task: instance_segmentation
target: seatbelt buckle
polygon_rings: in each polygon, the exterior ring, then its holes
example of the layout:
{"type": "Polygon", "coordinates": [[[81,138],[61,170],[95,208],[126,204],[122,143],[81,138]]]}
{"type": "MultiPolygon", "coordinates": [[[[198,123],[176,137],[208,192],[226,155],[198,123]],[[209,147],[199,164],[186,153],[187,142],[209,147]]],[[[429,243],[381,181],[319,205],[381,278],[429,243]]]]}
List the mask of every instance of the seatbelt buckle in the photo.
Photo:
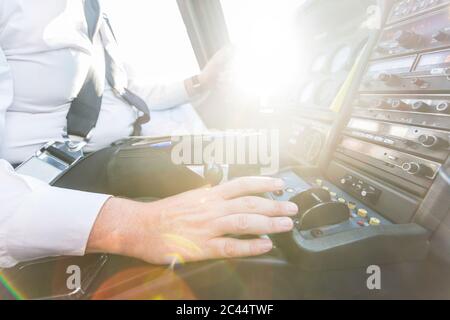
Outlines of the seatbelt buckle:
{"type": "Polygon", "coordinates": [[[89,140],[85,139],[81,138],[83,137],[73,136],[70,135],[64,138],[66,138],[66,143],[68,150],[70,150],[72,152],[76,152],[80,151],[88,144],[89,140]]]}
{"type": "Polygon", "coordinates": [[[68,149],[72,152],[76,152],[80,151],[88,144],[92,137],[93,132],[92,128],[86,136],[86,137],[68,134],[67,132],[67,128],[64,128],[64,132],[63,137],[65,140],[67,144],[68,149]]]}
{"type": "Polygon", "coordinates": [[[51,141],[43,146],[31,157],[16,168],[16,172],[20,174],[31,176],[49,184],[53,182],[73,166],[81,159],[84,157],[83,148],[88,142],[84,139],[80,141],[72,141],[68,140],[60,142],[51,141]]]}

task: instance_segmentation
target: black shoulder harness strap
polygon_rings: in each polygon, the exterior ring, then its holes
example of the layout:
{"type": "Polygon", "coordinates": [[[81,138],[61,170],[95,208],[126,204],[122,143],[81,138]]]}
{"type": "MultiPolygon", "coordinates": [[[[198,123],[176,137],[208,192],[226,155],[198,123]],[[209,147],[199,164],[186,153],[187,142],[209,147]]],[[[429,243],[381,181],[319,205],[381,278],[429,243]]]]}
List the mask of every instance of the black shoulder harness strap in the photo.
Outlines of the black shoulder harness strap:
{"type": "MultiPolygon", "coordinates": [[[[105,85],[106,78],[110,84],[114,87],[115,65],[114,59],[110,55],[105,49],[105,66],[91,65],[84,83],[78,95],[72,102],[67,115],[67,136],[72,139],[77,138],[81,138],[87,141],[90,139],[90,134],[95,127],[99,117],[105,85]]],[[[85,0],[84,10],[88,28],[90,40],[93,42],[96,35],[98,34],[100,26],[104,18],[114,36],[114,34],[108,19],[102,13],[98,0],[85,0]]],[[[134,134],[139,134],[141,125],[150,120],[150,113],[147,105],[143,100],[126,88],[121,93],[122,98],[132,106],[136,107],[142,114],[136,121],[134,134]]]]}
{"type": "MultiPolygon", "coordinates": [[[[67,116],[67,134],[69,137],[73,136],[80,137],[84,139],[89,139],[89,135],[97,123],[101,107],[105,81],[105,74],[99,70],[99,67],[92,63],[89,70],[85,81],[77,97],[73,100],[67,116]]],[[[89,32],[89,36],[92,42],[99,30],[101,15],[100,6],[97,0],[86,0],[84,10],[89,32]]]]}

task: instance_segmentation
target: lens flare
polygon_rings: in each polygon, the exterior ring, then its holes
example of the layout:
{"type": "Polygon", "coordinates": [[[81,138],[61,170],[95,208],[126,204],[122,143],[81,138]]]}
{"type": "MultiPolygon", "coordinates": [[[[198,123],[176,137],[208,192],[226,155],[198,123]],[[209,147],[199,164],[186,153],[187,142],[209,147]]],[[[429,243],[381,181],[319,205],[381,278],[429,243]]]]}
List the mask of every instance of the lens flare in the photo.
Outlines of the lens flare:
{"type": "MultiPolygon", "coordinates": [[[[13,299],[18,300],[25,300],[26,298],[14,285],[5,275],[0,272],[0,285],[1,285],[5,288],[7,292],[13,299]]],[[[0,300],[4,299],[8,299],[8,297],[3,297],[0,293],[0,300]]]]}
{"type": "MultiPolygon", "coordinates": [[[[233,66],[234,84],[246,94],[263,98],[267,96],[275,95],[294,84],[302,67],[302,55],[304,51],[300,47],[300,41],[295,19],[296,14],[300,1],[296,0],[277,2],[265,0],[260,1],[246,0],[243,7],[240,0],[238,10],[246,12],[246,8],[251,11],[238,17],[233,20],[227,21],[232,41],[235,47],[235,60],[233,66]],[[258,14],[254,13],[256,7],[258,14]]],[[[236,10],[232,1],[222,1],[225,11],[236,10]]]]}

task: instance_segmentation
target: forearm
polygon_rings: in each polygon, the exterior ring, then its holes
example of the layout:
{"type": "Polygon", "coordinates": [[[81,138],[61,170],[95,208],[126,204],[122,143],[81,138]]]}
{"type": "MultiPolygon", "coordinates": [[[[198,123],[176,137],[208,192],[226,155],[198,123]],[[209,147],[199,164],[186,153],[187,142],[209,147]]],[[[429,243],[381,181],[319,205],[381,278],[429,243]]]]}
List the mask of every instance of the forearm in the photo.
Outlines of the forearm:
{"type": "Polygon", "coordinates": [[[22,175],[18,175],[9,164],[0,160],[0,201],[2,205],[0,212],[0,267],[11,267],[20,262],[28,261],[49,256],[59,256],[63,255],[72,256],[84,255],[89,236],[101,209],[111,196],[106,195],[82,192],[74,190],[52,187],[36,179],[22,175]]]}

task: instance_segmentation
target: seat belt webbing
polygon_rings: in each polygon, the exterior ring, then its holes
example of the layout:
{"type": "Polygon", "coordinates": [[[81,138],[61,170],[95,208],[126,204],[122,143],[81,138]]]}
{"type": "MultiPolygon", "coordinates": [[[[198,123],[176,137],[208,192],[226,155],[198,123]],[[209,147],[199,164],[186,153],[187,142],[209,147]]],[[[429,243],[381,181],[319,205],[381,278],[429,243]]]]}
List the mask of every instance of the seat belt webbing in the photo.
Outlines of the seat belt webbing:
{"type": "MultiPolygon", "coordinates": [[[[100,70],[102,66],[96,66],[93,62],[88,72],[87,77],[77,97],[72,102],[67,115],[67,134],[69,137],[73,136],[80,137],[84,139],[89,139],[89,135],[97,123],[101,107],[105,81],[105,74],[100,70]]],[[[86,0],[84,6],[85,16],[88,27],[90,41],[93,42],[96,35],[99,31],[101,12],[98,0],[86,0]]]]}

